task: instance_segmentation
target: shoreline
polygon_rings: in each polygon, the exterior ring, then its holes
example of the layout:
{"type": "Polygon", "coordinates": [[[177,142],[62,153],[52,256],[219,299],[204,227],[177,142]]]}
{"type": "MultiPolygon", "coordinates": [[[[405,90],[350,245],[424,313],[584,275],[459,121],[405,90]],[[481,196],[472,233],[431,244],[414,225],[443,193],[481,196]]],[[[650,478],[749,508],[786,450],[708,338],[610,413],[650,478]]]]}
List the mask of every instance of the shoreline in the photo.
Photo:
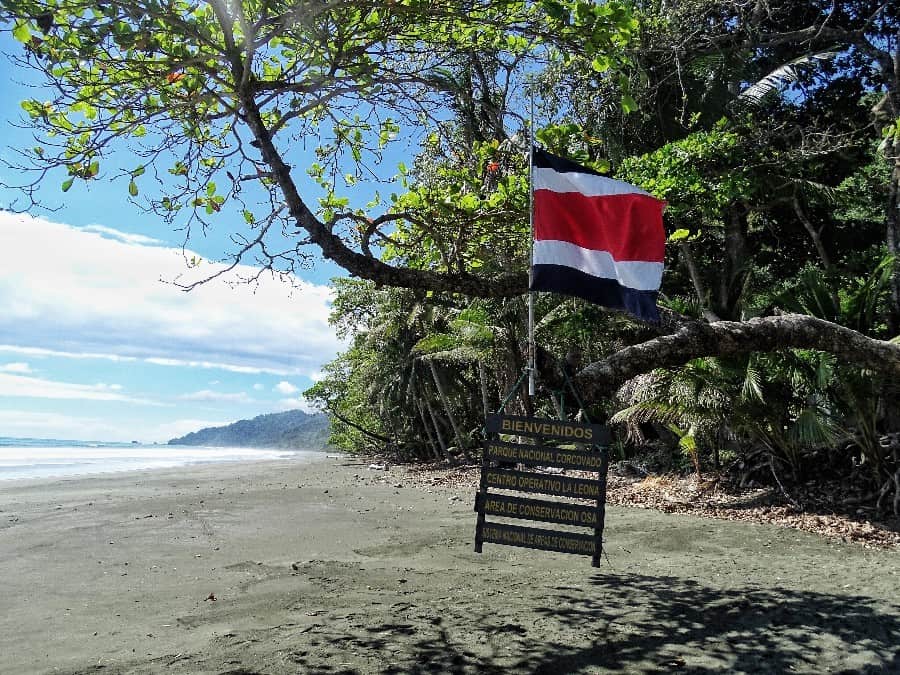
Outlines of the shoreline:
{"type": "Polygon", "coordinates": [[[611,506],[607,516],[606,565],[593,570],[587,558],[489,545],[480,556],[471,550],[475,523],[470,485],[426,479],[403,465],[370,471],[368,459],[326,453],[314,462],[265,461],[45,480],[0,483],[0,578],[4,586],[0,623],[0,673],[197,673],[616,672],[649,672],[662,668],[755,672],[900,669],[895,645],[900,641],[900,556],[778,527],[611,506]]]}
{"type": "Polygon", "coordinates": [[[160,471],[216,463],[291,460],[296,458],[330,452],[326,450],[228,446],[92,444],[70,445],[61,442],[53,445],[16,445],[0,446],[0,484],[21,480],[53,480],[141,471],[160,471]]]}

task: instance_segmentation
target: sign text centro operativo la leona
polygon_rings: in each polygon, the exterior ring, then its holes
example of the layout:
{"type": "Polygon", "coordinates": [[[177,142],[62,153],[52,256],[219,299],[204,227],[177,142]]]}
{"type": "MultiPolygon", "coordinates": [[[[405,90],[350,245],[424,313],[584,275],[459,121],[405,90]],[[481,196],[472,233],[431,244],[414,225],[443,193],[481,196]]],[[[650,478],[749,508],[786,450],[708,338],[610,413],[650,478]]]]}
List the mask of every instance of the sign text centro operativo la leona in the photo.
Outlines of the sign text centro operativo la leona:
{"type": "Polygon", "coordinates": [[[556,420],[500,415],[492,415],[485,420],[489,438],[485,441],[480,485],[475,504],[477,515],[475,550],[481,552],[483,543],[489,543],[592,556],[592,564],[598,567],[602,551],[608,459],[606,447],[611,437],[606,426],[556,420]],[[485,520],[487,516],[503,519],[528,520],[593,530],[590,534],[576,530],[553,530],[485,520]],[[537,467],[593,472],[594,477],[577,477],[538,471],[537,467]],[[588,504],[571,501],[555,501],[508,494],[508,492],[535,493],[570,499],[590,500],[588,504]],[[500,440],[501,435],[507,439],[517,436],[536,439],[533,445],[500,440]],[[540,444],[551,441],[563,441],[563,447],[540,444]],[[532,470],[519,470],[507,468],[515,465],[532,470]],[[491,488],[505,493],[490,492],[491,488]]]}

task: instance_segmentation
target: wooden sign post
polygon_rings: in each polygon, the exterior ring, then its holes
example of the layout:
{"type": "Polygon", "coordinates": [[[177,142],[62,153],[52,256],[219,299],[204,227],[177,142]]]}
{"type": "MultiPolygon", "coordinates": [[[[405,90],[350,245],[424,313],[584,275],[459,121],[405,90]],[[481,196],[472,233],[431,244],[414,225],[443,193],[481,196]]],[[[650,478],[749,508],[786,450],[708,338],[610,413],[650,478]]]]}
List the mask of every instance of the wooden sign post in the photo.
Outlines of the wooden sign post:
{"type": "Polygon", "coordinates": [[[481,553],[484,542],[592,556],[592,566],[599,566],[602,553],[608,459],[609,430],[605,426],[556,420],[494,415],[487,418],[486,427],[489,435],[484,447],[480,485],[475,504],[477,515],[475,551],[481,553]],[[486,516],[544,522],[591,529],[594,534],[531,527],[486,520],[486,516]],[[527,468],[548,467],[595,472],[596,478],[579,478],[562,475],[509,469],[509,465],[522,465],[527,468]],[[536,499],[489,491],[490,489],[590,500],[592,504],[536,499]],[[516,444],[499,440],[500,435],[536,438],[538,445],[516,444]],[[548,440],[564,441],[565,447],[539,444],[548,440]]]}

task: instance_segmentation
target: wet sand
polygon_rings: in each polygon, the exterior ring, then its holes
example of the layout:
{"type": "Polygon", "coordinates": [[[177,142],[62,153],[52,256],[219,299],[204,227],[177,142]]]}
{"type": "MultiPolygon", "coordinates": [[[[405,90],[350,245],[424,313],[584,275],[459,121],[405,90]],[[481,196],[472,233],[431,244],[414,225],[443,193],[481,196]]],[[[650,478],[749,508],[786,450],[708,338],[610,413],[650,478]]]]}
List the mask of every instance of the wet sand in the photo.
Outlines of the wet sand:
{"type": "Polygon", "coordinates": [[[375,472],[355,459],[329,457],[312,464],[285,462],[209,465],[176,470],[0,484],[0,673],[592,673],[609,672],[900,673],[900,553],[834,542],[815,535],[770,526],[712,520],[640,509],[610,508],[607,515],[607,564],[591,569],[588,558],[488,545],[481,556],[471,551],[475,523],[471,490],[416,486],[402,466],[375,472]]]}

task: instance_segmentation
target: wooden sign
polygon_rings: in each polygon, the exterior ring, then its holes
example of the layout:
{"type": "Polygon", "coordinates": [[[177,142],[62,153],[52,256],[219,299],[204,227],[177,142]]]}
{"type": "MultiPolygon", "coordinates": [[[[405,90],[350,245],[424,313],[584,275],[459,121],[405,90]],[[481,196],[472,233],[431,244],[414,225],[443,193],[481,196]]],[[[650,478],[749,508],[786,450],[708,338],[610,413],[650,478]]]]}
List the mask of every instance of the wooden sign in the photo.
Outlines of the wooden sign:
{"type": "Polygon", "coordinates": [[[487,516],[497,516],[546,522],[585,527],[595,527],[597,523],[597,510],[595,506],[524,498],[507,495],[501,495],[489,493],[484,495],[480,494],[476,496],[476,511],[482,511],[487,516]]]}
{"type": "Polygon", "coordinates": [[[572,442],[604,446],[609,444],[611,438],[608,428],[602,425],[588,424],[557,420],[500,415],[491,415],[486,418],[486,429],[490,433],[542,438],[550,438],[572,442]]]}
{"type": "Polygon", "coordinates": [[[475,539],[475,551],[481,553],[484,542],[513,546],[592,556],[592,566],[599,566],[602,553],[602,537],[604,525],[608,454],[603,446],[609,442],[610,434],[605,426],[556,420],[494,415],[486,419],[486,430],[494,436],[485,442],[479,491],[476,496],[475,509],[478,514],[475,539]],[[591,534],[574,531],[556,531],[498,522],[486,522],[486,516],[537,521],[591,529],[591,534]],[[544,466],[592,472],[597,477],[589,478],[503,468],[511,464],[538,467],[544,466]],[[560,448],[544,444],[528,445],[503,442],[496,437],[500,435],[565,440],[568,447],[560,448]],[[535,493],[588,500],[594,503],[589,504],[528,498],[516,495],[488,492],[490,488],[521,493],[535,493]]]}
{"type": "Polygon", "coordinates": [[[573,497],[595,499],[601,497],[601,487],[605,487],[599,480],[569,477],[561,475],[518,471],[514,470],[493,468],[483,469],[483,477],[486,487],[503,489],[524,492],[539,493],[565,497],[573,497]]]}
{"type": "Polygon", "coordinates": [[[546,466],[587,471],[600,471],[605,460],[603,452],[598,450],[580,450],[508,443],[497,441],[486,441],[484,447],[485,456],[491,461],[520,463],[531,466],[546,466]]]}
{"type": "Polygon", "coordinates": [[[566,553],[589,555],[595,555],[597,548],[595,539],[592,535],[570,532],[557,532],[543,529],[493,523],[484,523],[482,534],[484,542],[566,553]]]}

